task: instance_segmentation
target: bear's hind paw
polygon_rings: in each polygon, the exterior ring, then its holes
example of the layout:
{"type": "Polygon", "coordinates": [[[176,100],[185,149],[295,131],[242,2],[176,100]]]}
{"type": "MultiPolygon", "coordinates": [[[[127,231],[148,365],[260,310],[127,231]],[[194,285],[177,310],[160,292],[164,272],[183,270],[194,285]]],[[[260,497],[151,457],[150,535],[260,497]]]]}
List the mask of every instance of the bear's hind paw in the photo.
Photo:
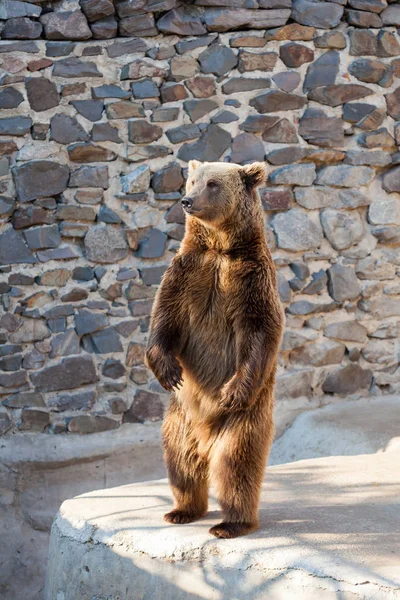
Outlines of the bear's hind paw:
{"type": "Polygon", "coordinates": [[[216,537],[225,539],[234,538],[248,534],[257,529],[258,525],[250,523],[224,522],[222,522],[210,528],[209,533],[216,537]]]}
{"type": "Polygon", "coordinates": [[[204,515],[195,514],[184,510],[175,509],[164,515],[164,520],[170,523],[175,524],[185,524],[190,523],[199,519],[204,515]]]}

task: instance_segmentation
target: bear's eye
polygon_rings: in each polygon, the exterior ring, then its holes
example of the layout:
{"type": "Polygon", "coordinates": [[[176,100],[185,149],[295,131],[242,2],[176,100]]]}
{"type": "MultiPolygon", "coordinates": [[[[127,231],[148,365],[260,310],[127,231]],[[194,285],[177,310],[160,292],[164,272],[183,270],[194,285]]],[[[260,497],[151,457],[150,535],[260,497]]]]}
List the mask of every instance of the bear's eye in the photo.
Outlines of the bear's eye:
{"type": "Polygon", "coordinates": [[[207,183],[207,187],[211,189],[215,189],[218,185],[214,180],[209,180],[207,183]]]}

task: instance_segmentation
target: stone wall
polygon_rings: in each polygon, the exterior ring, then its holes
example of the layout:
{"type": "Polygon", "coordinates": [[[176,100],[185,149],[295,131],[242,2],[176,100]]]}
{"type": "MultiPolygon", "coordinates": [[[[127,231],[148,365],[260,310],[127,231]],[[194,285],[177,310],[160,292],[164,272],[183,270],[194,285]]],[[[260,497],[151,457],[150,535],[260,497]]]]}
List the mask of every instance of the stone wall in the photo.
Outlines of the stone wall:
{"type": "Polygon", "coordinates": [[[269,180],[261,191],[267,235],[278,270],[280,293],[288,314],[277,385],[277,402],[330,402],[337,397],[400,391],[399,346],[400,316],[400,49],[400,5],[382,0],[355,0],[331,2],[276,0],[196,0],[193,5],[167,0],[90,1],[73,2],[25,2],[0,0],[3,39],[0,43],[1,80],[0,95],[0,284],[2,316],[0,322],[0,434],[27,431],[58,433],[87,433],[117,428],[121,423],[160,420],[167,397],[142,363],[151,306],[160,279],[184,235],[184,217],[180,205],[188,159],[245,162],[267,160],[269,180]],[[103,40],[118,35],[127,39],[103,40]]]}

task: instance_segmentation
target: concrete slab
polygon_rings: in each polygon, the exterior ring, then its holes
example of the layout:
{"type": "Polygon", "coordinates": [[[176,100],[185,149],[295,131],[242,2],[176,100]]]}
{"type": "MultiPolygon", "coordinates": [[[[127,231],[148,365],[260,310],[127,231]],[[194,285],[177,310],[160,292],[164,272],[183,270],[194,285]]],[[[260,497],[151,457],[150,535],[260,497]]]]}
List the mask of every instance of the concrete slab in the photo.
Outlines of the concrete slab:
{"type": "Polygon", "coordinates": [[[304,459],[328,456],[340,456],[364,454],[389,451],[400,447],[400,398],[396,396],[382,396],[373,398],[362,399],[350,402],[346,401],[303,413],[296,418],[292,424],[273,445],[269,459],[269,465],[281,464],[304,459]]]}
{"type": "Polygon", "coordinates": [[[269,468],[262,494],[260,530],[246,537],[230,540],[218,540],[208,535],[208,528],[221,518],[216,503],[212,500],[208,516],[197,523],[186,525],[168,525],[161,517],[172,505],[168,483],[164,480],[92,492],[64,502],[52,527],[45,600],[160,600],[288,600],[294,598],[298,600],[394,600],[400,598],[400,486],[399,453],[393,452],[364,456],[323,458],[298,462],[269,468]]]}
{"type": "Polygon", "coordinates": [[[86,492],[120,485],[130,482],[147,481],[165,476],[165,467],[162,459],[160,423],[126,424],[117,430],[89,435],[55,435],[27,433],[2,437],[0,445],[0,600],[42,600],[51,524],[62,502],[66,499],[86,492]]]}

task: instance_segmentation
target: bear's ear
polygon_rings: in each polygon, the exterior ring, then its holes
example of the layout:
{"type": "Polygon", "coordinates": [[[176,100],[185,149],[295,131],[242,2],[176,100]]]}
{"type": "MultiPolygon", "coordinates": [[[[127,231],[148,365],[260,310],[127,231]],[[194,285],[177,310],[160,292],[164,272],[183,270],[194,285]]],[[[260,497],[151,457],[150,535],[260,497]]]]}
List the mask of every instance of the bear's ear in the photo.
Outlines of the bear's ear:
{"type": "Polygon", "coordinates": [[[265,164],[260,162],[256,162],[249,165],[247,165],[241,168],[241,175],[244,185],[249,189],[257,187],[262,184],[265,180],[266,175],[265,170],[265,164]]]}
{"type": "Polygon", "coordinates": [[[201,164],[202,163],[196,160],[190,160],[188,164],[188,169],[189,173],[191,173],[197,169],[201,164]]]}

